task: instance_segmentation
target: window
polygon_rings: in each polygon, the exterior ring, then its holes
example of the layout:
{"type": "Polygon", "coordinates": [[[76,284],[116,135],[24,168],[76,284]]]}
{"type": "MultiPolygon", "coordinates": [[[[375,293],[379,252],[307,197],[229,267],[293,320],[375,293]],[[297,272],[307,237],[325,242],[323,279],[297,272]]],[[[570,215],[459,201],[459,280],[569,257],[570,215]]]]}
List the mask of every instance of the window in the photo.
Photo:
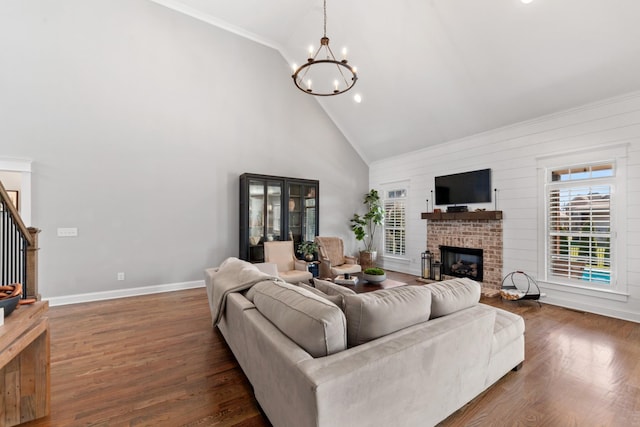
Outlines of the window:
{"type": "Polygon", "coordinates": [[[384,236],[384,254],[394,256],[404,256],[406,253],[406,209],[407,189],[394,189],[385,192],[384,207],[385,213],[384,236]]]}
{"type": "Polygon", "coordinates": [[[547,169],[546,189],[547,247],[547,277],[554,282],[593,287],[611,287],[615,269],[614,246],[612,228],[612,209],[616,176],[614,163],[607,162],[559,168],[547,169]]]}

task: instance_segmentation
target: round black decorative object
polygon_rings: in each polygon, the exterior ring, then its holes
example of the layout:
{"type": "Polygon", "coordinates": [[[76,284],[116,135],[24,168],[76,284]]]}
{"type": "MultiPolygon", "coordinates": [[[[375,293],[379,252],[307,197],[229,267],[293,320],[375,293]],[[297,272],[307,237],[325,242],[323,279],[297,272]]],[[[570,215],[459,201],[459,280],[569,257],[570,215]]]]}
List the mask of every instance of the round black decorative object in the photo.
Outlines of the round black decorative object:
{"type": "Polygon", "coordinates": [[[514,271],[505,276],[502,282],[500,293],[503,299],[510,300],[538,300],[540,297],[540,290],[535,280],[529,275],[521,271],[514,271]],[[518,282],[520,286],[516,286],[518,282]]]}

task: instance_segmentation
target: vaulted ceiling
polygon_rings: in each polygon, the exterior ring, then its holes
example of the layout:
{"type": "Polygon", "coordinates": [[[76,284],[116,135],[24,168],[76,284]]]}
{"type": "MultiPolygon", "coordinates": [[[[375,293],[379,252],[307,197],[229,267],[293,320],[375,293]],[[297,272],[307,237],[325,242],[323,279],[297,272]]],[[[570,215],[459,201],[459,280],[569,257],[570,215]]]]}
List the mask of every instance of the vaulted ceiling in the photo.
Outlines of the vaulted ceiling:
{"type": "MultiPolygon", "coordinates": [[[[338,96],[316,98],[323,108],[365,160],[370,162],[456,139],[640,89],[640,0],[533,0],[529,5],[517,0],[327,0],[327,33],[335,53],[347,46],[350,63],[357,66],[359,80],[351,91],[338,96]],[[354,94],[361,94],[362,103],[353,101],[354,94]]],[[[323,0],[151,0],[279,50],[288,64],[305,62],[309,45],[317,47],[323,34],[323,0]]]]}

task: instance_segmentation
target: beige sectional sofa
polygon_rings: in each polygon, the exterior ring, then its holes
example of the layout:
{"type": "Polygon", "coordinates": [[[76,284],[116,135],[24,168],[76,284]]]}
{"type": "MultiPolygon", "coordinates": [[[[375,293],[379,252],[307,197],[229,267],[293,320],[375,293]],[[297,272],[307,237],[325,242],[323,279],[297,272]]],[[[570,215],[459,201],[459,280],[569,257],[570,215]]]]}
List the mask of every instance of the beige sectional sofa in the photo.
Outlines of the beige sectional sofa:
{"type": "Polygon", "coordinates": [[[218,268],[205,270],[205,279],[214,325],[218,327],[252,385],[257,400],[273,425],[277,427],[404,426],[432,426],[449,416],[514,368],[519,367],[524,359],[524,321],[520,316],[479,303],[480,285],[468,279],[457,279],[424,286],[408,286],[357,295],[347,288],[317,280],[315,289],[286,283],[276,277],[261,272],[256,266],[230,257],[218,268]]]}

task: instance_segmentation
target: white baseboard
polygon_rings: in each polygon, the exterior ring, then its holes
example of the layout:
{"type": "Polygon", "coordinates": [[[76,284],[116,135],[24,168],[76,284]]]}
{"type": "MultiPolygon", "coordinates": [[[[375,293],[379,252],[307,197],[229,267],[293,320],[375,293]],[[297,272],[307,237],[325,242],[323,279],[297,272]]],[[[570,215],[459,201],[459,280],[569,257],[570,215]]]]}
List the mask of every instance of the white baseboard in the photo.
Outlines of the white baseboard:
{"type": "Polygon", "coordinates": [[[205,287],[204,280],[195,281],[158,285],[125,289],[120,289],[108,291],[70,295],[57,297],[43,298],[49,302],[49,306],[56,306],[114,299],[128,297],[152,294],[205,287]]]}
{"type": "Polygon", "coordinates": [[[600,315],[638,323],[640,323],[640,313],[605,307],[588,304],[564,299],[557,296],[548,296],[548,297],[540,299],[540,302],[558,306],[574,310],[582,311],[600,315]]]}

